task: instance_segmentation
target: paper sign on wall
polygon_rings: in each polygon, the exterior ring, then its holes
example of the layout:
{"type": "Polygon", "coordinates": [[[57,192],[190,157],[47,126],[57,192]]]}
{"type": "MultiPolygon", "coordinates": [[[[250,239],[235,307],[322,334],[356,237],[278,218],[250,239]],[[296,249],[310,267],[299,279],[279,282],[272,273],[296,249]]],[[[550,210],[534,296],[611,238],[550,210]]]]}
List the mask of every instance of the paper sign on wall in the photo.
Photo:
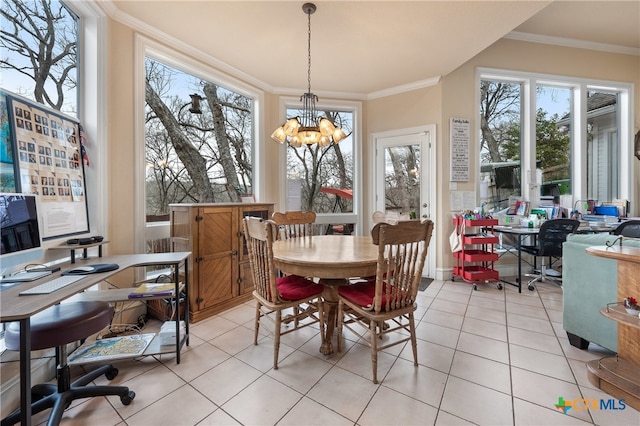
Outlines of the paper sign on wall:
{"type": "Polygon", "coordinates": [[[469,151],[470,133],[470,120],[462,118],[450,118],[450,143],[451,159],[450,182],[465,182],[469,181],[470,171],[470,155],[469,151]]]}

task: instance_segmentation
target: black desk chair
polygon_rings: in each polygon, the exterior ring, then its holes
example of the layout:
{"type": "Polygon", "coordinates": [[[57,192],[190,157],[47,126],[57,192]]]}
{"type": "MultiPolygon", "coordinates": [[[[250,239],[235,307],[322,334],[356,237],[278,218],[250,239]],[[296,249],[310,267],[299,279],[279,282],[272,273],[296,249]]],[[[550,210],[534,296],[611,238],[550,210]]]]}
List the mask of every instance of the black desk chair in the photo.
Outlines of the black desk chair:
{"type": "Polygon", "coordinates": [[[528,290],[534,291],[533,283],[551,278],[555,283],[560,284],[559,277],[548,276],[545,262],[545,258],[549,258],[549,268],[553,263],[552,259],[562,257],[562,244],[566,241],[567,235],[574,233],[577,229],[579,225],[579,221],[572,219],[554,219],[545,221],[541,226],[537,238],[537,244],[534,246],[521,246],[521,251],[543,259],[541,261],[540,274],[534,275],[533,279],[528,282],[528,290]]]}
{"type": "MultiPolygon", "coordinates": [[[[67,344],[85,339],[110,324],[114,312],[112,307],[106,302],[70,302],[55,305],[31,317],[31,349],[36,350],[56,347],[59,354],[59,365],[57,369],[57,384],[39,384],[32,387],[32,415],[52,407],[47,426],[59,425],[65,409],[69,407],[73,400],[97,396],[118,395],[124,405],[129,405],[135,397],[135,393],[124,386],[86,386],[102,374],[110,380],[116,377],[118,370],[110,365],[104,365],[70,383],[70,368],[67,362],[67,344]]],[[[7,349],[20,351],[20,331],[19,322],[10,323],[5,333],[5,342],[7,349]]],[[[12,425],[20,421],[20,411],[18,410],[0,421],[2,426],[12,425]]]]}
{"type": "Polygon", "coordinates": [[[628,220],[621,223],[613,232],[614,235],[620,235],[626,237],[640,238],[640,220],[628,220]]]}

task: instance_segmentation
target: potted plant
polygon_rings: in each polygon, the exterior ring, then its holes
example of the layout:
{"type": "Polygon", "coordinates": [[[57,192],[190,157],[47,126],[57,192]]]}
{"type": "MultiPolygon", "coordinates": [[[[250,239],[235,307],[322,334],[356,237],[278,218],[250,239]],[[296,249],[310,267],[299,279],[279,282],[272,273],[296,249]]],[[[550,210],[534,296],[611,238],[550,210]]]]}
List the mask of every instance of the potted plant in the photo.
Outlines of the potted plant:
{"type": "Polygon", "coordinates": [[[630,314],[636,316],[640,316],[640,306],[635,298],[631,296],[629,296],[623,301],[623,305],[626,311],[630,314]]]}

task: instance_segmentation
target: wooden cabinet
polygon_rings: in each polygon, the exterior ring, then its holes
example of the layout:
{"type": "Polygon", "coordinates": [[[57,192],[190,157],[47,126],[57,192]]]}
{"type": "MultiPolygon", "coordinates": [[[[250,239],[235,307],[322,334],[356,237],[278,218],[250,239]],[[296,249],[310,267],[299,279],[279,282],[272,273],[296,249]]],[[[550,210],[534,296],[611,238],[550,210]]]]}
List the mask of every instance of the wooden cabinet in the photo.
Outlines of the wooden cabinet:
{"type": "Polygon", "coordinates": [[[198,203],[194,204],[170,204],[170,213],[171,227],[170,231],[172,251],[192,251],[191,259],[190,320],[196,322],[249,299],[253,290],[253,282],[242,229],[242,220],[246,215],[268,219],[273,212],[273,203],[225,203],[221,204],[198,203]]]}
{"type": "MultiPolygon", "coordinates": [[[[587,368],[589,381],[598,388],[619,399],[624,399],[625,403],[640,411],[640,318],[627,313],[621,306],[613,307],[606,306],[601,309],[601,314],[611,320],[618,322],[618,351],[617,355],[587,362],[587,368]]],[[[640,292],[640,248],[628,246],[623,246],[621,241],[621,245],[612,247],[600,246],[589,247],[585,250],[590,255],[617,260],[617,284],[618,288],[617,300],[621,301],[630,296],[637,297],[640,292]]]]}

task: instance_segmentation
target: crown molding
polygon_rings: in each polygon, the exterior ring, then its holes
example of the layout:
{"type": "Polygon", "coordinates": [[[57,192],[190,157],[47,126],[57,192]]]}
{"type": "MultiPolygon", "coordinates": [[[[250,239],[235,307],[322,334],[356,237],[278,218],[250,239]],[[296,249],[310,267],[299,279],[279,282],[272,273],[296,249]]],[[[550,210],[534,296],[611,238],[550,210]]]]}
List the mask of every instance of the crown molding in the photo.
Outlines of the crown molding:
{"type": "Polygon", "coordinates": [[[374,92],[369,93],[365,99],[369,100],[380,98],[412,91],[436,85],[440,82],[441,76],[431,77],[431,78],[418,81],[374,92]]]}
{"type": "Polygon", "coordinates": [[[148,37],[151,37],[183,53],[206,63],[229,75],[242,80],[249,84],[267,92],[273,92],[274,88],[268,84],[224,62],[193,47],[189,44],[182,41],[161,31],[156,28],[141,21],[121,11],[113,5],[113,0],[104,0],[99,3],[101,8],[113,19],[148,37]]]}
{"type": "Polygon", "coordinates": [[[623,54],[627,55],[640,56],[640,48],[636,48],[624,46],[593,42],[568,38],[550,36],[513,31],[504,36],[503,38],[529,42],[553,45],[583,49],[602,51],[609,53],[623,54]]]}
{"type": "MultiPolygon", "coordinates": [[[[206,63],[233,77],[238,78],[255,87],[266,92],[281,95],[300,96],[300,89],[280,87],[274,87],[214,57],[194,48],[190,45],[155,28],[123,12],[115,6],[113,0],[98,0],[97,4],[102,11],[111,18],[149,37],[160,40],[165,44],[206,63]]],[[[320,97],[337,99],[369,100],[398,94],[435,85],[440,81],[441,75],[427,79],[369,93],[341,92],[332,92],[328,91],[315,93],[320,97]]]]}
{"type": "MultiPolygon", "coordinates": [[[[313,90],[313,93],[319,97],[320,99],[325,98],[334,99],[357,100],[362,101],[367,99],[367,95],[362,93],[350,92],[324,91],[319,91],[313,90]]],[[[306,91],[306,89],[302,90],[300,88],[274,87],[272,93],[276,95],[283,96],[300,97],[303,91],[306,91]]]]}

